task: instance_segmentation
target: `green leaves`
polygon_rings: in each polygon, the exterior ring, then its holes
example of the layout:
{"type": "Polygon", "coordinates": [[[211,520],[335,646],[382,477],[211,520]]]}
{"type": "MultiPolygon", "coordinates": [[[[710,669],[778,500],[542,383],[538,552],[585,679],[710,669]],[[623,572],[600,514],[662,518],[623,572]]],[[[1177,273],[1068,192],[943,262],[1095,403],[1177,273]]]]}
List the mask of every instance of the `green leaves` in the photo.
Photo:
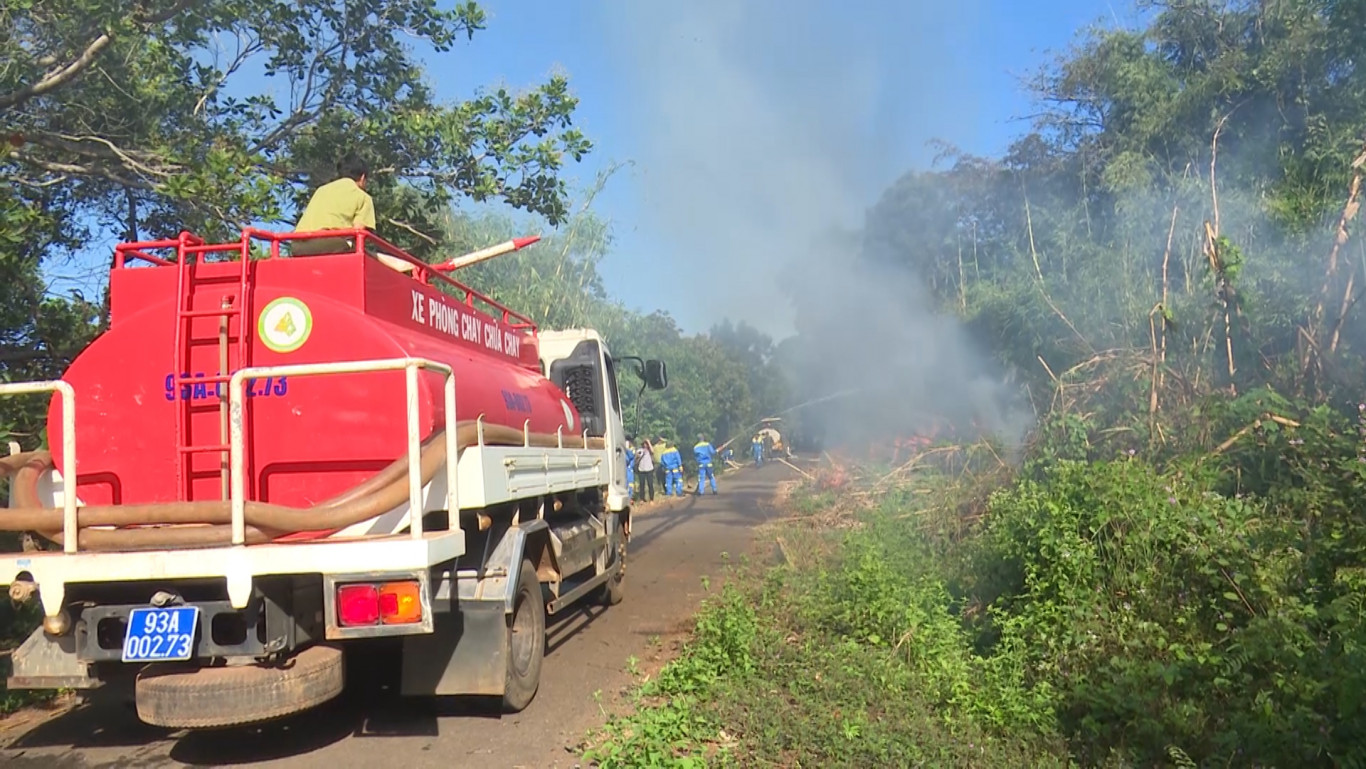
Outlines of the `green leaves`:
{"type": "MultiPolygon", "coordinates": [[[[419,56],[425,48],[439,55],[485,27],[487,16],[474,1],[443,9],[433,0],[331,0],[302,4],[289,0],[213,0],[195,3],[162,0],[133,4],[103,0],[75,0],[63,3],[8,3],[0,12],[0,46],[8,55],[0,70],[0,134],[11,139],[0,147],[0,268],[9,280],[0,293],[1,307],[14,308],[14,317],[0,317],[0,376],[20,376],[3,354],[5,344],[48,353],[54,374],[94,329],[70,326],[61,340],[37,334],[31,320],[42,292],[42,267],[82,250],[90,239],[165,238],[185,229],[213,239],[260,221],[288,228],[298,207],[317,183],[331,180],[340,152],[358,148],[370,157],[381,234],[424,255],[445,211],[458,200],[499,201],[558,224],[568,219],[568,195],[558,173],[590,152],[592,143],[571,124],[577,98],[560,75],[516,93],[502,89],[450,105],[436,102],[419,56]]],[[[100,279],[99,263],[78,278],[100,279]]]]}

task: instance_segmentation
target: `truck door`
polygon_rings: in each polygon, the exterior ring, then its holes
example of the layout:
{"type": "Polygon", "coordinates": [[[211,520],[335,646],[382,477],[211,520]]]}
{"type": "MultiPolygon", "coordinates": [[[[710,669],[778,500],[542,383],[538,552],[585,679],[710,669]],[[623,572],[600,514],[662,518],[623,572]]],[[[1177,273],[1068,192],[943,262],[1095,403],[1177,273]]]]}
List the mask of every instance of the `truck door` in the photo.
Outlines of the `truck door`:
{"type": "Polygon", "coordinates": [[[609,408],[604,381],[605,374],[601,346],[596,340],[585,340],[578,343],[568,356],[552,361],[549,368],[551,381],[563,390],[577,409],[582,421],[581,429],[587,430],[589,437],[606,437],[609,408]]]}
{"type": "Polygon", "coordinates": [[[608,412],[606,440],[612,451],[612,470],[610,483],[612,488],[619,493],[625,494],[626,462],[626,447],[617,375],[611,355],[604,348],[603,353],[605,379],[608,396],[608,412]]]}
{"type": "Polygon", "coordinates": [[[625,439],[622,423],[618,385],[613,362],[604,345],[592,339],[578,342],[569,355],[552,361],[549,366],[549,378],[566,393],[580,414],[583,429],[587,430],[590,437],[602,437],[611,453],[609,476],[609,486],[614,496],[624,500],[625,490],[625,439]]]}

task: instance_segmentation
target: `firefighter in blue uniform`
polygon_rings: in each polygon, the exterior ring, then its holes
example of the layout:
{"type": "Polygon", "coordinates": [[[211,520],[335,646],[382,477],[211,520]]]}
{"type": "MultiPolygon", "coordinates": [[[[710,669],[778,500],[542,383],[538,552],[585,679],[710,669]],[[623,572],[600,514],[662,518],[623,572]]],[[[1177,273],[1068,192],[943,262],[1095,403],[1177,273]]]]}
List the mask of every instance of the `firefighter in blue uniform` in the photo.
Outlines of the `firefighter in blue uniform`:
{"type": "Polygon", "coordinates": [[[680,452],[670,443],[666,443],[660,457],[661,463],[665,471],[665,496],[682,496],[684,492],[682,476],[682,460],[680,452]]]}
{"type": "Polygon", "coordinates": [[[707,441],[704,435],[698,434],[698,442],[694,447],[694,455],[698,465],[698,485],[696,495],[702,495],[706,480],[710,479],[711,487],[714,495],[718,493],[716,480],[713,466],[717,453],[715,447],[707,441]]]}
{"type": "Polygon", "coordinates": [[[625,463],[626,471],[626,476],[625,481],[628,494],[628,500],[633,501],[634,495],[634,479],[636,459],[635,450],[629,437],[626,442],[626,459],[625,463]]]}
{"type": "Polygon", "coordinates": [[[752,439],[752,452],[755,468],[760,467],[763,463],[763,442],[762,438],[759,434],[755,434],[752,439]]]}

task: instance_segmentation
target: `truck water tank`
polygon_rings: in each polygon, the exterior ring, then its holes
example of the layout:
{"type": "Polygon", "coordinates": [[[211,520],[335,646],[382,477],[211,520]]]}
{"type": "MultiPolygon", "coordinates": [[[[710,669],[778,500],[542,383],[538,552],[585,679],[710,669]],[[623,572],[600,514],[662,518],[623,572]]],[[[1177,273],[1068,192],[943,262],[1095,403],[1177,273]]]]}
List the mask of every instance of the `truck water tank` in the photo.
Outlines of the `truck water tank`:
{"type": "MultiPolygon", "coordinates": [[[[458,418],[552,434],[562,428],[568,442],[581,433],[579,416],[568,397],[542,375],[533,330],[509,311],[495,310],[501,317],[476,309],[477,295],[464,295],[452,285],[445,293],[360,255],[345,255],[252,261],[243,304],[240,261],[192,264],[181,281],[178,266],[126,266],[111,271],[111,327],[74,360],[64,378],[75,387],[79,499],[87,505],[222,499],[227,437],[221,402],[227,395],[227,383],[214,381],[226,353],[228,372],[251,367],[420,356],[454,368],[458,418]],[[217,316],[224,306],[246,310],[229,318],[225,345],[217,316]],[[246,361],[239,352],[239,333],[245,331],[246,361]],[[177,372],[193,381],[176,385],[177,372]]],[[[246,427],[248,498],[301,508],[326,500],[365,480],[406,452],[405,376],[401,371],[307,377],[264,377],[247,383],[246,427]]],[[[420,435],[424,438],[444,425],[443,374],[422,373],[417,394],[420,435]]],[[[61,404],[55,397],[49,415],[50,445],[61,445],[61,404]]]]}

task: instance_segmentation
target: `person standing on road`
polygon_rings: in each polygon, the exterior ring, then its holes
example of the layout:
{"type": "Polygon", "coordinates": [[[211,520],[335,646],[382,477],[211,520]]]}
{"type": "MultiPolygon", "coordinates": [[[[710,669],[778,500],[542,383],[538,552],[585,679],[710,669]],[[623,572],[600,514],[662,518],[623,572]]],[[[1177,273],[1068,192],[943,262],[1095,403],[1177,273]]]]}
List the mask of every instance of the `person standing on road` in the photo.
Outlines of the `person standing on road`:
{"type": "Polygon", "coordinates": [[[635,468],[636,460],[636,455],[632,441],[629,437],[626,442],[625,470],[626,476],[626,488],[628,497],[628,501],[633,501],[634,497],[635,468]]]}
{"type": "Polygon", "coordinates": [[[642,501],[652,501],[655,494],[654,474],[655,466],[652,443],[647,438],[636,452],[636,466],[637,494],[642,501]],[[648,487],[648,497],[645,491],[648,487]]]}
{"type": "Polygon", "coordinates": [[[763,463],[763,441],[761,436],[756,433],[752,439],[752,451],[755,468],[761,467],[763,463]]]}
{"type": "Polygon", "coordinates": [[[717,485],[713,466],[717,451],[714,446],[707,440],[703,434],[698,434],[698,442],[694,447],[694,456],[698,466],[698,485],[695,493],[700,497],[703,493],[705,483],[709,478],[713,494],[718,494],[717,485]]]}
{"type": "Polygon", "coordinates": [[[666,496],[683,496],[684,490],[682,476],[682,457],[679,450],[666,442],[661,452],[661,461],[666,473],[666,496]]]}
{"type": "Polygon", "coordinates": [[[667,478],[667,474],[664,466],[662,462],[662,452],[668,444],[667,437],[660,435],[653,446],[653,464],[655,468],[656,478],[656,485],[662,490],[666,488],[667,478]]]}

